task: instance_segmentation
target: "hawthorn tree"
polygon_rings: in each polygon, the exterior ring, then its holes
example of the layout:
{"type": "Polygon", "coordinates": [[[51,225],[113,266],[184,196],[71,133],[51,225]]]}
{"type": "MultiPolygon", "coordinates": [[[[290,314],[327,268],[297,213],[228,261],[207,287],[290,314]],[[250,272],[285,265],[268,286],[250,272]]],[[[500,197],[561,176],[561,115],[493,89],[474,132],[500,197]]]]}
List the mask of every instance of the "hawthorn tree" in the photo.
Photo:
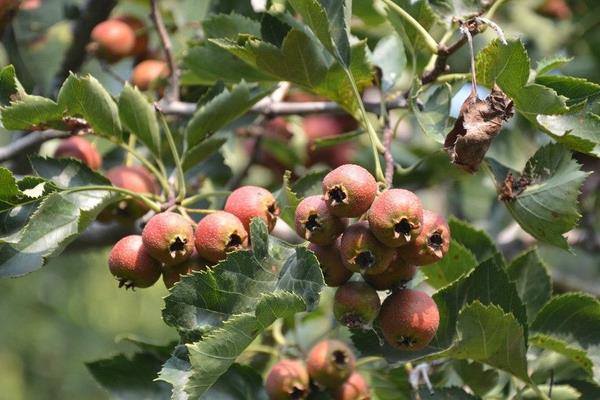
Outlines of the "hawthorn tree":
{"type": "Polygon", "coordinates": [[[93,377],[115,398],[149,398],[264,399],[282,389],[281,370],[296,376],[282,398],[465,399],[536,398],[551,399],[600,399],[600,292],[580,278],[549,270],[535,245],[562,249],[561,260],[578,260],[568,252],[598,254],[597,222],[598,181],[589,177],[600,154],[600,118],[597,113],[600,84],[565,73],[573,59],[562,53],[544,54],[536,44],[536,32],[519,25],[519,18],[527,13],[560,29],[578,7],[595,14],[589,2],[542,1],[464,0],[383,0],[155,1],[136,3],[109,1],[64,2],[60,15],[47,13],[54,5],[33,1],[0,2],[0,22],[8,61],[0,72],[0,112],[5,135],[13,135],[0,150],[0,277],[19,277],[41,269],[48,260],[76,247],[82,236],[94,237],[94,243],[113,245],[105,277],[124,287],[142,290],[162,277],[169,293],[164,297],[163,321],[178,332],[180,341],[159,346],[139,341],[134,356],[120,355],[86,364],[93,377]],[[19,51],[19,34],[37,24],[49,46],[27,48],[28,54],[58,51],[51,27],[66,17],[73,19],[71,41],[48,65],[28,65],[19,51]],[[317,357],[327,343],[341,372],[332,379],[317,357]]]}

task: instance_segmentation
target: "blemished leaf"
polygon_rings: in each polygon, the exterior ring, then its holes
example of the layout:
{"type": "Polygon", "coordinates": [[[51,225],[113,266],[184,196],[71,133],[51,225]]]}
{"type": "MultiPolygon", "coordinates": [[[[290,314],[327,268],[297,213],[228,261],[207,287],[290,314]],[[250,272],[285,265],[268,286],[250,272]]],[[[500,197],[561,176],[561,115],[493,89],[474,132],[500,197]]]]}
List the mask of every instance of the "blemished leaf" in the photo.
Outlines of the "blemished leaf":
{"type": "Polygon", "coordinates": [[[539,256],[536,250],[529,250],[513,260],[507,268],[507,272],[510,278],[516,285],[520,297],[526,306],[529,324],[533,321],[537,313],[550,298],[552,294],[552,286],[550,277],[547,268],[539,256]]]}
{"type": "Polygon", "coordinates": [[[268,90],[253,90],[250,85],[243,81],[229,90],[225,90],[205,104],[198,108],[188,123],[186,130],[188,143],[192,147],[198,144],[207,137],[244,114],[258,101],[270,93],[268,90]]]}
{"type": "Polygon", "coordinates": [[[563,355],[576,363],[587,373],[588,377],[593,377],[593,363],[582,348],[576,345],[570,344],[565,340],[552,336],[541,334],[533,334],[530,338],[530,344],[546,350],[550,350],[563,355]]]}
{"type": "Polygon", "coordinates": [[[233,40],[237,39],[239,34],[246,34],[258,37],[261,37],[261,24],[257,21],[242,15],[235,13],[229,14],[218,14],[210,16],[202,22],[202,27],[205,34],[206,38],[228,38],[233,40]]]}
{"type": "MultiPolygon", "coordinates": [[[[31,216],[16,240],[10,242],[0,241],[0,277],[12,277],[21,276],[41,268],[45,263],[47,258],[59,255],[67,245],[77,238],[95,218],[104,207],[116,199],[112,192],[101,190],[86,190],[75,192],[54,192],[44,198],[37,209],[31,216]]],[[[90,185],[106,185],[110,184],[107,179],[94,172],[81,163],[70,159],[57,160],[40,158],[32,160],[34,170],[42,177],[52,181],[57,186],[63,188],[90,185]]]]}
{"type": "Polygon", "coordinates": [[[91,362],[86,364],[89,371],[101,386],[110,393],[111,397],[121,399],[137,399],[141,398],[150,400],[157,399],[155,400],[169,399],[171,391],[169,385],[164,382],[155,381],[163,361],[150,353],[138,353],[129,358],[124,355],[120,355],[107,359],[91,362]]]}
{"type": "Polygon", "coordinates": [[[35,128],[43,128],[53,122],[60,121],[62,118],[63,109],[55,102],[50,99],[38,96],[28,95],[24,95],[21,99],[11,102],[9,106],[1,108],[2,122],[4,128],[12,130],[25,130],[35,128]]]}
{"type": "Polygon", "coordinates": [[[550,144],[540,148],[528,162],[520,177],[512,173],[507,175],[499,170],[494,172],[499,188],[501,197],[510,213],[523,229],[540,241],[565,249],[570,248],[563,234],[574,228],[580,217],[577,207],[580,188],[588,173],[581,171],[580,165],[573,159],[570,152],[563,146],[559,144],[550,144]]]}
{"type": "Polygon", "coordinates": [[[403,73],[407,63],[405,51],[403,43],[397,35],[393,34],[382,38],[377,44],[372,54],[372,62],[380,68],[381,72],[382,89],[387,92],[393,89],[403,73]]]}
{"type": "Polygon", "coordinates": [[[490,259],[493,258],[498,265],[504,265],[504,260],[502,254],[499,252],[490,236],[482,230],[476,228],[466,222],[453,217],[449,218],[449,224],[452,240],[458,242],[467,249],[475,256],[478,263],[481,263],[490,259]]]}
{"type": "Polygon", "coordinates": [[[280,208],[280,218],[290,226],[295,227],[295,211],[302,198],[295,193],[290,186],[291,171],[286,171],[283,178],[282,186],[277,195],[277,201],[280,208]]]}
{"type": "Polygon", "coordinates": [[[450,247],[448,253],[443,259],[438,262],[431,265],[420,267],[420,271],[426,276],[428,284],[437,289],[446,286],[470,271],[478,265],[476,258],[471,252],[456,240],[451,240],[450,247]]]}
{"type": "Polygon", "coordinates": [[[555,140],[563,144],[572,150],[590,154],[600,158],[600,116],[585,109],[571,113],[556,115],[538,115],[537,122],[552,135],[555,140]]]}
{"type": "Polygon", "coordinates": [[[458,316],[456,327],[458,332],[457,339],[450,348],[442,352],[428,356],[427,360],[449,357],[459,359],[470,359],[481,362],[510,373],[526,382],[530,382],[527,371],[526,348],[526,342],[523,327],[511,313],[507,313],[501,308],[495,305],[485,305],[478,301],[476,301],[462,308],[458,316]]]}
{"type": "Polygon", "coordinates": [[[546,74],[555,70],[559,69],[574,60],[572,57],[555,56],[553,57],[545,58],[539,61],[537,64],[536,72],[538,77],[546,74]]]}
{"type": "Polygon", "coordinates": [[[444,143],[449,126],[449,117],[452,95],[449,84],[442,84],[422,99],[422,109],[417,103],[417,97],[411,99],[411,108],[422,131],[428,136],[439,143],[444,143]]]}
{"type": "Polygon", "coordinates": [[[185,153],[182,162],[182,166],[185,172],[186,171],[192,168],[196,165],[204,161],[220,149],[227,139],[218,137],[211,137],[188,149],[185,153]]]}
{"type": "Polygon", "coordinates": [[[570,76],[558,75],[548,75],[544,76],[538,76],[535,82],[552,89],[560,95],[567,97],[570,101],[576,103],[586,100],[591,97],[600,95],[600,85],[582,78],[578,78],[570,76]]]}
{"type": "Polygon", "coordinates": [[[126,84],[118,100],[119,117],[124,127],[137,137],[143,143],[156,155],[160,155],[160,131],[154,108],[144,96],[136,87],[126,84]]]}
{"type": "Polygon", "coordinates": [[[100,135],[104,135],[120,139],[122,134],[121,123],[119,117],[117,105],[110,95],[95,78],[89,75],[82,77],[78,77],[71,74],[63,84],[58,95],[58,103],[61,108],[65,109],[68,116],[84,118],[95,132],[100,135]]]}

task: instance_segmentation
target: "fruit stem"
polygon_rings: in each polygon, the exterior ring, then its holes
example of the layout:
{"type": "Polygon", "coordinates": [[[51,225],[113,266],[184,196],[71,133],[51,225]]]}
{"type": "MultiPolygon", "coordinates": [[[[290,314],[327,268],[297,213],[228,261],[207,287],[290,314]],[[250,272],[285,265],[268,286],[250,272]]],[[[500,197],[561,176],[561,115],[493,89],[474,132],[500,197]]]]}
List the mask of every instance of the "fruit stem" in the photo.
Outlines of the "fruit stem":
{"type": "Polygon", "coordinates": [[[424,27],[407,12],[402,8],[391,0],[382,0],[387,6],[395,11],[403,20],[414,28],[422,37],[427,47],[432,53],[437,54],[438,50],[438,44],[436,40],[430,35],[424,27]]]}
{"type": "Polygon", "coordinates": [[[187,208],[181,208],[190,213],[205,214],[210,214],[218,211],[219,210],[211,209],[205,209],[187,208]]]}
{"type": "Polygon", "coordinates": [[[484,16],[486,18],[491,19],[500,6],[506,1],[504,0],[496,0],[484,16]]]}
{"type": "Polygon", "coordinates": [[[161,208],[159,204],[151,200],[145,195],[127,190],[119,187],[104,185],[91,185],[87,186],[83,186],[64,190],[64,193],[72,193],[86,191],[109,191],[126,195],[142,202],[155,212],[160,212],[161,208]]]}
{"type": "Polygon", "coordinates": [[[367,356],[369,357],[364,357],[357,360],[355,366],[358,368],[362,366],[374,363],[380,362],[384,360],[383,357],[375,356],[367,356]]]}
{"type": "Polygon", "coordinates": [[[186,207],[200,200],[211,197],[225,197],[232,193],[229,191],[214,191],[212,192],[202,193],[185,198],[181,203],[182,206],[186,207]]]}
{"type": "Polygon", "coordinates": [[[177,191],[178,191],[176,199],[178,201],[182,201],[186,195],[185,178],[180,157],[171,131],[169,127],[164,114],[158,109],[157,110],[164,128],[165,133],[169,146],[171,152],[173,157],[176,170],[177,180],[177,191]]]}
{"type": "Polygon", "coordinates": [[[541,400],[551,400],[533,381],[528,381],[530,382],[526,382],[528,386],[532,389],[541,400]]]}
{"type": "MultiPolygon", "coordinates": [[[[135,149],[136,143],[136,136],[132,134],[130,134],[128,140],[127,147],[130,149],[135,149]]],[[[127,156],[126,154],[125,166],[130,167],[133,165],[133,155],[131,151],[128,151],[127,156]]]]}

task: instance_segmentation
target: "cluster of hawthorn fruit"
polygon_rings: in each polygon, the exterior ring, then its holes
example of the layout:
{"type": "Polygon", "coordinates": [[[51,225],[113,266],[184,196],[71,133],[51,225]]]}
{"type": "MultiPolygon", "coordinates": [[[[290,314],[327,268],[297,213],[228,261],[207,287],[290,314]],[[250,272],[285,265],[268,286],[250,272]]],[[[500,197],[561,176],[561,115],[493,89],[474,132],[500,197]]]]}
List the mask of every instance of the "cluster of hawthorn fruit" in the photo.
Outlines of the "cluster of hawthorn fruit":
{"type": "Polygon", "coordinates": [[[304,399],[312,392],[327,392],[334,400],[370,400],[370,389],[365,379],[355,370],[356,358],[350,348],[342,342],[335,340],[324,340],[319,342],[311,349],[306,358],[306,363],[295,359],[284,359],[273,365],[266,378],[265,387],[270,400],[304,399]]]}

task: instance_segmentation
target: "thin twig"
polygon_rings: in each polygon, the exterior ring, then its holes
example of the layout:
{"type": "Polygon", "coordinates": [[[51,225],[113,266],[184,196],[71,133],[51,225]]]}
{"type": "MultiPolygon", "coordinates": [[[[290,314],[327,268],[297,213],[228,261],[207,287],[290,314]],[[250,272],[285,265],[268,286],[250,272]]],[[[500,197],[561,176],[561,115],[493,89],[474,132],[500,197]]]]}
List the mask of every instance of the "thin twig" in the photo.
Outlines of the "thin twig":
{"type": "Polygon", "coordinates": [[[393,156],[391,150],[393,135],[394,131],[390,126],[388,121],[384,127],[383,134],[384,144],[385,152],[384,150],[385,168],[385,178],[388,188],[391,188],[393,184],[393,179],[395,167],[393,156]]]}
{"type": "Polygon", "coordinates": [[[151,13],[150,15],[158,32],[160,39],[170,71],[170,83],[167,91],[166,96],[169,101],[179,101],[179,69],[176,62],[174,54],[173,54],[171,42],[167,31],[160,13],[157,0],[151,0],[151,13]]]}
{"type": "Polygon", "coordinates": [[[29,133],[13,142],[3,147],[0,147],[0,163],[11,159],[49,140],[60,138],[65,138],[71,136],[70,132],[47,130],[48,131],[33,132],[29,133]]]}

